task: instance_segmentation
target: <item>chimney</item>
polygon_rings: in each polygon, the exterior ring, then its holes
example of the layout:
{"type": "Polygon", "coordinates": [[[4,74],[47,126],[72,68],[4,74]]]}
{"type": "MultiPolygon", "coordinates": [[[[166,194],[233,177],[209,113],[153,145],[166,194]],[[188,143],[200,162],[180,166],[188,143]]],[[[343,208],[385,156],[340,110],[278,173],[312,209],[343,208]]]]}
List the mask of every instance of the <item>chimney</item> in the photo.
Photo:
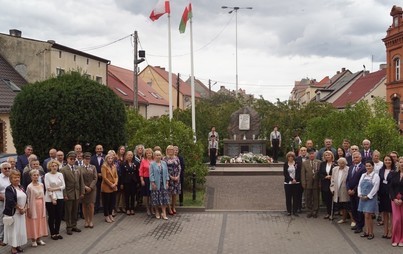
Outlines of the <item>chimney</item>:
{"type": "Polygon", "coordinates": [[[340,74],[340,70],[339,72],[338,70],[336,74],[340,74]]]}
{"type": "Polygon", "coordinates": [[[346,70],[346,68],[344,66],[342,69],[342,72],[345,72],[346,70]]]}
{"type": "Polygon", "coordinates": [[[51,44],[55,44],[56,43],[55,40],[47,40],[47,42],[51,44]]]}
{"type": "Polygon", "coordinates": [[[387,65],[385,64],[380,64],[379,67],[380,70],[382,70],[387,68],[387,65]]]}
{"type": "Polygon", "coordinates": [[[20,38],[22,34],[23,33],[19,30],[15,29],[10,29],[9,32],[10,36],[16,37],[20,38]]]}

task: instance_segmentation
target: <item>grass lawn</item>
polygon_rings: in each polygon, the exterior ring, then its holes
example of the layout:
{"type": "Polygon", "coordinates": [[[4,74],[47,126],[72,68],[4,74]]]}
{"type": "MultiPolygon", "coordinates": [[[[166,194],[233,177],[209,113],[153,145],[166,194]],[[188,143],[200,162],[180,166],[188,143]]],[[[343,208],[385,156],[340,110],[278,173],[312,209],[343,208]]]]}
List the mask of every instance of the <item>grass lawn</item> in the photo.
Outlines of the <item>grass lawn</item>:
{"type": "Polygon", "coordinates": [[[196,190],[196,200],[192,200],[192,194],[193,196],[192,190],[185,190],[184,193],[184,198],[183,203],[184,201],[184,206],[189,206],[200,207],[204,206],[204,200],[205,190],[206,189],[202,188],[196,190]]]}

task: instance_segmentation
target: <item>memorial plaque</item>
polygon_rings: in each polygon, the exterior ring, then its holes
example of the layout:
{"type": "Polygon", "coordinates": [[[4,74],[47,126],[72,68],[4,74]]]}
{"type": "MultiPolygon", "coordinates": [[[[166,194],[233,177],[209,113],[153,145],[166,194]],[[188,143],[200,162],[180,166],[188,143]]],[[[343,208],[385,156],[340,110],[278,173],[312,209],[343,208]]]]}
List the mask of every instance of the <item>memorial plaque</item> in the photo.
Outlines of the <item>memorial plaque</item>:
{"type": "Polygon", "coordinates": [[[250,130],[250,115],[248,114],[239,114],[239,130],[250,130]]]}

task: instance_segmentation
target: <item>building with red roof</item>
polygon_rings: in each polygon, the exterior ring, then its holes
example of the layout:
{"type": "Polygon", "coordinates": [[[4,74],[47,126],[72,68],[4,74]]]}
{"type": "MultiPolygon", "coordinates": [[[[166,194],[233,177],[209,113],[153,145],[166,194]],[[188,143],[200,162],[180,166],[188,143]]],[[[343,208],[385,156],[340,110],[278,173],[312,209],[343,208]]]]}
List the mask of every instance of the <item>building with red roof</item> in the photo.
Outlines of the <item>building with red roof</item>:
{"type": "Polygon", "coordinates": [[[28,83],[11,65],[0,53],[0,153],[15,153],[16,151],[11,133],[10,116],[10,112],[15,98],[20,91],[22,87],[28,83]]]}
{"type": "MultiPolygon", "coordinates": [[[[165,68],[157,66],[151,66],[149,65],[139,73],[139,77],[144,81],[162,96],[169,104],[169,72],[165,70],[165,68]]],[[[175,74],[172,73],[172,99],[173,109],[179,108],[184,109],[191,107],[191,88],[189,84],[185,82],[179,77],[175,74]]],[[[201,98],[200,93],[195,91],[195,99],[201,98]]]]}
{"type": "MultiPolygon", "coordinates": [[[[139,113],[147,119],[152,117],[164,115],[169,113],[169,105],[168,101],[149,85],[144,82],[141,78],[138,78],[138,101],[139,113]]],[[[134,71],[112,65],[108,66],[108,85],[123,101],[127,106],[132,106],[134,102],[134,92],[133,88],[134,78],[134,71]]]]}
{"type": "Polygon", "coordinates": [[[350,85],[332,104],[335,108],[344,109],[348,105],[354,105],[360,101],[365,100],[370,104],[374,101],[373,97],[378,97],[385,98],[386,92],[385,86],[386,76],[386,69],[384,68],[372,73],[364,72],[363,75],[350,85]]]}

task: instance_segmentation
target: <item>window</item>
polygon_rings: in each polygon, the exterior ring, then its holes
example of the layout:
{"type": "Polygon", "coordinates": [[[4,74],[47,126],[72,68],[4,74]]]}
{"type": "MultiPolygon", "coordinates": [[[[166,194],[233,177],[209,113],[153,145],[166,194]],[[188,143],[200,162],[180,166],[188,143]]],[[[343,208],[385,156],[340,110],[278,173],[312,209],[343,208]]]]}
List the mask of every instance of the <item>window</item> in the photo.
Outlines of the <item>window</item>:
{"type": "Polygon", "coordinates": [[[396,123],[399,124],[400,120],[400,98],[396,96],[395,95],[392,99],[392,103],[393,117],[396,123]]]}
{"type": "Polygon", "coordinates": [[[74,62],[76,61],[76,55],[73,56],[74,62]]]}
{"type": "Polygon", "coordinates": [[[102,84],[102,77],[98,76],[96,76],[96,82],[99,82],[97,83],[102,84]]]}
{"type": "Polygon", "coordinates": [[[87,57],[87,66],[89,63],[89,59],[87,57]]]}
{"type": "Polygon", "coordinates": [[[62,51],[59,51],[59,58],[62,58],[62,51]]]}
{"type": "Polygon", "coordinates": [[[128,96],[128,94],[119,88],[115,87],[115,89],[125,96],[128,96]]]}
{"type": "Polygon", "coordinates": [[[65,70],[59,67],[57,68],[56,69],[56,74],[57,76],[61,76],[61,75],[65,74],[65,70]]]}
{"type": "Polygon", "coordinates": [[[162,98],[158,93],[150,92],[151,95],[157,99],[161,99],[162,98]]]}
{"type": "Polygon", "coordinates": [[[18,92],[22,90],[14,83],[10,80],[8,79],[2,79],[6,84],[8,86],[13,90],[11,91],[18,92]]]}
{"type": "Polygon", "coordinates": [[[83,76],[86,78],[91,79],[91,75],[89,74],[84,74],[83,76]]]}
{"type": "Polygon", "coordinates": [[[100,67],[100,61],[98,61],[98,67],[100,67]]]}
{"type": "Polygon", "coordinates": [[[395,76],[395,81],[399,81],[400,79],[400,58],[395,58],[394,60],[395,76]]]}
{"type": "Polygon", "coordinates": [[[138,94],[144,97],[145,97],[145,94],[143,92],[139,91],[138,90],[138,94]]]}

